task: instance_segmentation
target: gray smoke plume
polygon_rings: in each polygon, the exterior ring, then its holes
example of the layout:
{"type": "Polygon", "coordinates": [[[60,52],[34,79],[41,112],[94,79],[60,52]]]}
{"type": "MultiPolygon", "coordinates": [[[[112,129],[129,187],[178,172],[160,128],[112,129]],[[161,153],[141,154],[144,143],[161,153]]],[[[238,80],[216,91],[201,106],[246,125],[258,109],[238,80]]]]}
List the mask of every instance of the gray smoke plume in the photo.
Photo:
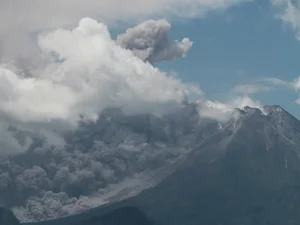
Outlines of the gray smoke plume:
{"type": "Polygon", "coordinates": [[[173,60],[181,57],[185,57],[188,52],[191,48],[193,44],[188,38],[185,38],[181,41],[170,41],[168,37],[171,27],[171,26],[167,20],[163,19],[159,20],[149,20],[142,23],[133,28],[129,28],[125,33],[121,34],[117,37],[116,43],[125,48],[130,50],[138,57],[145,61],[149,61],[151,63],[168,60],[173,60]]]}

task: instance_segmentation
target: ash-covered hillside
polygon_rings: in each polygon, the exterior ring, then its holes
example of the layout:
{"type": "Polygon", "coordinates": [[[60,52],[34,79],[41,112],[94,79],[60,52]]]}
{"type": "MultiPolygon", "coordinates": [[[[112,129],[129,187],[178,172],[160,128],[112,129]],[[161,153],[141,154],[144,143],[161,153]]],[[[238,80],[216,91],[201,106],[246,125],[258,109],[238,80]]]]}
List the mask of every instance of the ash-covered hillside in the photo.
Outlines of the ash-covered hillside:
{"type": "MultiPolygon", "coordinates": [[[[220,124],[214,120],[200,118],[196,104],[189,104],[180,110],[163,116],[156,116],[152,114],[124,115],[120,109],[109,109],[102,113],[96,123],[81,123],[77,130],[64,134],[66,144],[60,147],[53,147],[46,144],[42,139],[38,139],[28,148],[27,152],[14,156],[0,158],[0,204],[8,208],[13,208],[16,215],[21,221],[37,221],[57,218],[80,212],[113,201],[118,201],[138,193],[146,188],[154,185],[168,175],[187,154],[200,144],[218,132],[220,128],[220,124]]],[[[20,139],[26,135],[16,129],[11,128],[20,139]]]]}
{"type": "Polygon", "coordinates": [[[74,224],[74,221],[82,225],[87,218],[91,218],[102,213],[106,213],[125,206],[133,206],[139,208],[149,217],[165,225],[196,225],[200,224],[213,225],[288,225],[300,223],[300,147],[299,143],[300,137],[300,122],[284,110],[278,106],[267,106],[264,113],[258,109],[247,107],[242,110],[237,110],[240,116],[230,121],[204,141],[199,143],[194,149],[187,154],[171,173],[155,186],[148,189],[133,197],[120,202],[112,203],[79,215],[45,223],[47,225],[74,224]]]}

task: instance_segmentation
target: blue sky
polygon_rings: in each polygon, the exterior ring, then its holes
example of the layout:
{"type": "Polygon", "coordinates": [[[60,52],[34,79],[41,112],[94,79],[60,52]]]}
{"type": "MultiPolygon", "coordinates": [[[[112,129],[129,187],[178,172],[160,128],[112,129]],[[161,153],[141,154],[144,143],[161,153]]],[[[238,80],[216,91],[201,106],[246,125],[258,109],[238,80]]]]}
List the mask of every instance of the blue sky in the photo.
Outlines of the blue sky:
{"type": "MultiPolygon", "coordinates": [[[[157,66],[166,71],[174,71],[178,73],[182,80],[189,82],[195,82],[199,83],[206,96],[210,99],[226,100],[229,98],[228,91],[236,85],[241,84],[251,84],[258,79],[266,77],[275,77],[284,80],[291,81],[300,75],[300,67],[299,63],[300,55],[300,42],[295,38],[293,30],[275,17],[275,13],[269,1],[265,0],[238,5],[222,13],[211,13],[207,17],[198,19],[172,22],[171,39],[180,39],[187,36],[195,43],[186,58],[168,62],[159,63],[157,66]]],[[[298,118],[300,117],[300,106],[294,102],[299,97],[295,91],[281,87],[276,87],[274,90],[255,94],[252,98],[260,100],[264,104],[279,104],[298,118]]]]}

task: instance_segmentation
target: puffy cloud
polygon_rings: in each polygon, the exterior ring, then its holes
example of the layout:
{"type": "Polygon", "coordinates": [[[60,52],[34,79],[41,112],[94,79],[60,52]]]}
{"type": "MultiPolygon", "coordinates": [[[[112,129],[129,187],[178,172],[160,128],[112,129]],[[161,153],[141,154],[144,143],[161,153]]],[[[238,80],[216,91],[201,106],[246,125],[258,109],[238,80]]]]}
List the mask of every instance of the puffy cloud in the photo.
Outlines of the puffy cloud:
{"type": "Polygon", "coordinates": [[[251,95],[262,92],[269,91],[273,88],[270,85],[270,83],[273,84],[273,82],[279,85],[282,85],[283,81],[273,78],[266,78],[261,81],[262,84],[255,83],[251,84],[242,84],[234,86],[229,92],[229,100],[224,102],[218,101],[204,100],[198,102],[199,106],[199,113],[203,118],[208,118],[222,122],[226,122],[231,119],[238,118],[239,113],[235,113],[237,108],[238,109],[244,110],[245,107],[257,108],[265,113],[264,107],[261,102],[252,98],[251,95]]]}
{"type": "Polygon", "coordinates": [[[262,104],[258,101],[252,100],[249,96],[245,95],[242,97],[236,97],[228,102],[210,101],[206,101],[205,104],[201,104],[200,106],[200,110],[199,112],[202,117],[204,117],[217,120],[223,122],[225,122],[232,118],[236,116],[237,115],[233,113],[235,109],[242,109],[247,106],[254,108],[259,108],[263,113],[264,111],[262,104]]]}
{"type": "Polygon", "coordinates": [[[293,1],[291,0],[271,0],[272,4],[278,9],[279,13],[278,12],[277,17],[281,19],[284,23],[288,25],[293,29],[295,33],[295,37],[300,41],[300,11],[299,7],[300,5],[300,1],[298,0],[293,1]]]}
{"type": "MultiPolygon", "coordinates": [[[[76,126],[78,121],[82,119],[95,120],[103,109],[111,107],[121,107],[125,113],[137,113],[148,112],[160,114],[168,110],[181,107],[181,102],[189,95],[201,95],[200,89],[196,86],[182,83],[180,80],[160,71],[151,65],[135,57],[131,51],[123,49],[112,40],[106,26],[92,19],[86,18],[80,20],[78,27],[71,30],[63,29],[41,34],[38,39],[39,47],[44,54],[53,57],[53,62],[48,64],[44,70],[35,72],[34,76],[27,77],[15,70],[2,66],[0,70],[0,116],[5,132],[9,124],[16,126],[20,129],[38,133],[45,137],[52,143],[63,144],[58,135],[53,130],[59,131],[76,126]]],[[[10,139],[6,138],[1,143],[2,147],[10,139]]],[[[15,145],[19,148],[20,143],[15,141],[11,146],[15,145]]]]}
{"type": "Polygon", "coordinates": [[[27,169],[22,173],[16,177],[17,185],[18,183],[17,189],[19,190],[28,189],[34,191],[36,191],[40,189],[40,188],[44,188],[47,189],[50,184],[50,180],[47,178],[47,174],[45,170],[42,168],[38,166],[33,166],[33,168],[29,169],[27,169]]]}
{"type": "Polygon", "coordinates": [[[121,46],[132,51],[135,55],[143,60],[148,61],[152,63],[158,61],[171,60],[175,59],[179,57],[185,57],[187,53],[191,48],[193,43],[187,38],[185,38],[181,41],[170,42],[168,37],[171,27],[167,20],[163,19],[158,21],[152,20],[146,21],[140,24],[133,28],[129,28],[124,34],[120,34],[117,38],[116,42],[121,46]]]}

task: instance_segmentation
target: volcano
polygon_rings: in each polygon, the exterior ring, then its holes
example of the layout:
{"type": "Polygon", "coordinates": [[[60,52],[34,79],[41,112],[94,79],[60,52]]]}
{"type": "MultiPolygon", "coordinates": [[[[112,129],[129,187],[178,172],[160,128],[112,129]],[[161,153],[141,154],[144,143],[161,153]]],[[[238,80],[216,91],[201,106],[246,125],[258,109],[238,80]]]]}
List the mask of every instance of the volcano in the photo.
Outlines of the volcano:
{"type": "MultiPolygon", "coordinates": [[[[227,122],[212,135],[188,153],[184,159],[163,179],[157,184],[128,199],[111,203],[85,212],[80,214],[51,221],[33,224],[38,225],[61,225],[116,224],[115,222],[104,222],[100,219],[98,223],[92,223],[93,218],[101,218],[123,208],[132,207],[141,211],[154,223],[165,225],[274,225],[287,225],[300,224],[300,121],[287,112],[279,106],[266,106],[262,111],[256,108],[247,107],[234,111],[240,115],[227,122]]],[[[124,218],[118,225],[128,224],[124,218]]]]}

